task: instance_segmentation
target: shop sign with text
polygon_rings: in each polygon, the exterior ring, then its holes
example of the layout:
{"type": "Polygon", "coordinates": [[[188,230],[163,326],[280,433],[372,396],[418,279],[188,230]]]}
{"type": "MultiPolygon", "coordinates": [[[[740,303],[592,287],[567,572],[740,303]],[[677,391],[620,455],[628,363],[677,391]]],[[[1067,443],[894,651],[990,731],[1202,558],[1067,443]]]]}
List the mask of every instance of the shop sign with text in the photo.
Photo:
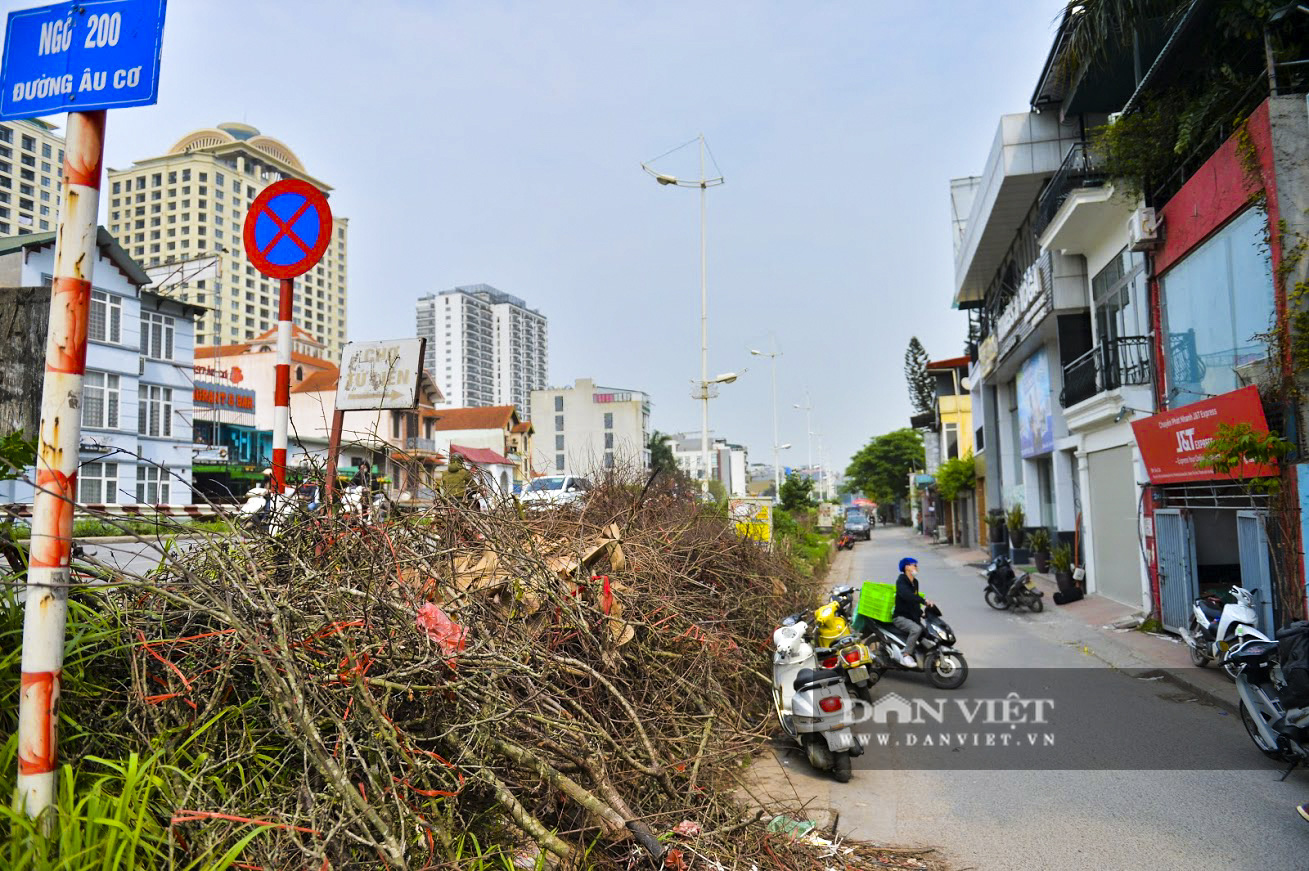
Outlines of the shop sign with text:
{"type": "Polygon", "coordinates": [[[1220,424],[1248,423],[1256,432],[1267,434],[1268,430],[1257,388],[1251,386],[1132,422],[1132,426],[1150,481],[1155,484],[1268,476],[1278,474],[1275,467],[1250,463],[1238,473],[1222,474],[1200,464],[1207,447],[1216,435],[1220,424]]]}
{"type": "Polygon", "coordinates": [[[193,400],[195,406],[220,409],[253,414],[255,410],[255,393],[251,390],[227,386],[203,384],[198,382],[194,385],[193,400]]]}

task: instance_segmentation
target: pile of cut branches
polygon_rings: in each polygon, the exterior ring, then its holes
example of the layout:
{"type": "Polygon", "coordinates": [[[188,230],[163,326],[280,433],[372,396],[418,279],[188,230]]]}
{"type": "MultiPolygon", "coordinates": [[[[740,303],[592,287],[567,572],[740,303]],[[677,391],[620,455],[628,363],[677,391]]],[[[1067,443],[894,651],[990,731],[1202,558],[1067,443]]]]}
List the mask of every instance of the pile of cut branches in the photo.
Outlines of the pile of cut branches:
{"type": "Polygon", "coordinates": [[[162,753],[175,774],[167,823],[179,855],[219,853],[257,827],[262,832],[241,852],[241,868],[422,868],[493,862],[500,866],[777,867],[879,866],[869,852],[849,851],[835,860],[810,846],[767,833],[734,797],[742,764],[772,730],[767,646],[777,616],[809,605],[814,591],[785,561],[740,538],[725,519],[657,479],[652,483],[605,482],[583,509],[524,513],[511,502],[485,512],[445,503],[371,524],[306,513],[279,535],[214,538],[168,549],[157,570],[96,594],[121,627],[120,670],[98,682],[116,688],[95,708],[105,726],[88,732],[79,752],[115,757],[134,751],[162,753]]]}

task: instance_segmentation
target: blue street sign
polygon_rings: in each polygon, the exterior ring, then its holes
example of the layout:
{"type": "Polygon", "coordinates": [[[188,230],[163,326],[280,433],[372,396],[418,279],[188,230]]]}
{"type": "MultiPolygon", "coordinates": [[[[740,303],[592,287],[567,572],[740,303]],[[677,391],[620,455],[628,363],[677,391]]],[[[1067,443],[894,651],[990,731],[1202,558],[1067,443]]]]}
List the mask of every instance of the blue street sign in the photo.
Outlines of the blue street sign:
{"type": "Polygon", "coordinates": [[[11,12],[8,17],[0,76],[0,120],[13,120],[72,111],[87,111],[153,104],[157,101],[160,60],[166,0],[85,0],[11,12]]]}

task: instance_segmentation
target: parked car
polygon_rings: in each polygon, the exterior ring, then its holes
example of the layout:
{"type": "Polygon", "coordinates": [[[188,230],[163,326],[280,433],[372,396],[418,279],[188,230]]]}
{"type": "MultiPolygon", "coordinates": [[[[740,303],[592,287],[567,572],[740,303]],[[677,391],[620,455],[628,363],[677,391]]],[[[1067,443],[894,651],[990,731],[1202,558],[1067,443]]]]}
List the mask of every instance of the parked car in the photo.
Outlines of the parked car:
{"type": "Polygon", "coordinates": [[[861,511],[847,512],[844,528],[845,532],[854,537],[861,538],[865,540],[871,540],[871,524],[866,514],[861,511]]]}
{"type": "Polygon", "coordinates": [[[526,508],[542,508],[583,502],[591,488],[590,482],[585,478],[569,475],[539,477],[532,480],[523,491],[520,500],[526,508]]]}

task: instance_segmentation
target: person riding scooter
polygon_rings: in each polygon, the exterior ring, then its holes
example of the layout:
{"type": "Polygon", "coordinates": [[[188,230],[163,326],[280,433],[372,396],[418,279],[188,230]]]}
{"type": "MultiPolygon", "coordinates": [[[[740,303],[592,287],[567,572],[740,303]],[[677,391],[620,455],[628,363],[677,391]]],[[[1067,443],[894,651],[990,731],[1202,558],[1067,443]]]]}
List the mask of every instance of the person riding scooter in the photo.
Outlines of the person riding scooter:
{"type": "Polygon", "coordinates": [[[906,634],[904,654],[901,658],[901,664],[909,668],[915,668],[917,664],[912,655],[924,630],[922,621],[924,604],[930,607],[935,604],[922,598],[919,593],[919,587],[916,577],[918,569],[918,561],[910,556],[900,559],[899,566],[900,573],[897,579],[893,620],[894,628],[906,634]]]}

